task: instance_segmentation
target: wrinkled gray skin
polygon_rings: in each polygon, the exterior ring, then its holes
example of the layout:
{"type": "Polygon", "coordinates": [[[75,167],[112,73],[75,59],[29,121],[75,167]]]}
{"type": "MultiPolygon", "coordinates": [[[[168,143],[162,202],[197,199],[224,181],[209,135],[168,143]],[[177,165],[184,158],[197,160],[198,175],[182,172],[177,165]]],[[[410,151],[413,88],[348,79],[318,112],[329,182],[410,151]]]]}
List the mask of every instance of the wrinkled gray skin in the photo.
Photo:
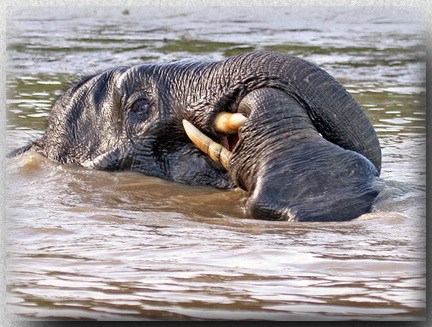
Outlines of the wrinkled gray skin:
{"type": "Polygon", "coordinates": [[[381,165],[380,145],[373,127],[360,106],[335,79],[317,66],[296,57],[270,52],[253,52],[214,62],[209,61],[183,62],[115,68],[82,80],[63,94],[54,105],[45,134],[41,139],[17,151],[19,153],[32,149],[40,152],[47,157],[57,161],[97,169],[138,171],[144,174],[193,185],[207,185],[223,189],[239,186],[248,193],[246,212],[250,217],[274,220],[309,221],[327,221],[350,220],[370,211],[378,193],[373,187],[373,182],[379,174],[381,165]],[[183,130],[182,120],[186,119],[215,141],[221,144],[223,136],[213,130],[214,117],[221,111],[242,112],[250,119],[239,131],[239,141],[233,151],[229,171],[213,161],[193,145],[183,130]]]}

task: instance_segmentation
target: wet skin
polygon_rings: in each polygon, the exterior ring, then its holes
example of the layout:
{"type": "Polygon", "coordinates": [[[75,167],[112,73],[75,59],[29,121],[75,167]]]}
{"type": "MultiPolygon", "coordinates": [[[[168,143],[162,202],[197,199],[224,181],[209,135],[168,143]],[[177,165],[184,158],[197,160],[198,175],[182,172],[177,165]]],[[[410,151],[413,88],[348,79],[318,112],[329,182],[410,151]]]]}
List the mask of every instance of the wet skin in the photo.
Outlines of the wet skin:
{"type": "Polygon", "coordinates": [[[372,186],[381,169],[381,154],[379,142],[373,127],[361,107],[333,77],[315,65],[298,58],[271,52],[255,52],[228,58],[222,61],[192,61],[166,64],[118,67],[81,80],[59,97],[52,110],[46,131],[42,138],[19,150],[15,154],[30,150],[38,151],[52,160],[96,169],[137,171],[144,174],[193,185],[206,185],[223,189],[239,187],[247,192],[248,199],[245,210],[248,216],[261,219],[301,221],[321,221],[350,220],[370,211],[378,193],[372,186]],[[230,150],[229,162],[224,166],[194,146],[182,127],[185,119],[216,143],[222,144],[230,150]],[[219,112],[241,112],[247,118],[236,134],[227,135],[215,130],[214,123],[219,112]]]}

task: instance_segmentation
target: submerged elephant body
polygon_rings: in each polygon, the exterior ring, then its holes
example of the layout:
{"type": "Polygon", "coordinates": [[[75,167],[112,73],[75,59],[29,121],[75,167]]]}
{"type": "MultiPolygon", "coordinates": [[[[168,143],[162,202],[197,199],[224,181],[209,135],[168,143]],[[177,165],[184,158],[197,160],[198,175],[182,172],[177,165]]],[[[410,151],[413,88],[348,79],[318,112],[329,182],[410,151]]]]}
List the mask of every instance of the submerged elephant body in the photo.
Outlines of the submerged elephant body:
{"type": "Polygon", "coordinates": [[[254,52],[228,58],[222,61],[194,61],[115,68],[87,78],[70,88],[56,101],[49,119],[47,129],[42,138],[20,151],[32,149],[62,163],[71,163],[90,168],[114,170],[130,170],[191,185],[207,185],[219,188],[242,187],[248,194],[246,211],[250,217],[277,220],[349,220],[369,211],[377,195],[372,185],[381,168],[381,154],[378,139],[372,125],[360,106],[333,77],[313,64],[298,58],[271,52],[254,52]],[[229,164],[226,168],[195,147],[186,134],[182,124],[185,119],[204,134],[230,150],[229,164]],[[247,119],[237,134],[229,135],[216,131],[214,127],[215,117],[222,112],[242,112],[247,119]]]}

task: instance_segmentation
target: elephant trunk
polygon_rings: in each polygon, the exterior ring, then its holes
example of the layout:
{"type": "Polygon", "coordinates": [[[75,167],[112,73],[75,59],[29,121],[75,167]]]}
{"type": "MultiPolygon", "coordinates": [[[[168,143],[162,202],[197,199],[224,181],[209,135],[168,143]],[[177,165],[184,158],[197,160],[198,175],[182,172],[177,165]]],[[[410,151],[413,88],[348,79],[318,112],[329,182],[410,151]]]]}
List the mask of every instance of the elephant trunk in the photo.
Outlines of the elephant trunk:
{"type": "Polygon", "coordinates": [[[246,206],[247,215],[256,218],[274,220],[307,221],[321,221],[350,220],[370,211],[378,192],[371,186],[378,173],[374,165],[362,155],[356,152],[344,149],[324,139],[314,126],[306,110],[292,97],[286,93],[277,89],[263,88],[251,92],[242,99],[237,110],[249,118],[239,130],[239,140],[230,160],[230,176],[236,184],[248,192],[249,196],[246,206]]]}

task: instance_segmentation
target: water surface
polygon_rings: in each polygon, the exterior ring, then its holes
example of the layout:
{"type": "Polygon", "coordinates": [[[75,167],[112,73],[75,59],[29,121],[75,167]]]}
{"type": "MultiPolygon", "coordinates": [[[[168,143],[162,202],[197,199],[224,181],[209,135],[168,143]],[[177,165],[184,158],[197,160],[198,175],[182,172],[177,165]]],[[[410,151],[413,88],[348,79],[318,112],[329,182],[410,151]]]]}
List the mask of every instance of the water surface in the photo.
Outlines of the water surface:
{"type": "Polygon", "coordinates": [[[130,172],[116,173],[90,170],[56,163],[31,152],[7,161],[7,263],[8,311],[22,319],[175,320],[214,319],[323,320],[367,319],[402,320],[422,319],[425,314],[425,53],[423,30],[417,14],[404,10],[256,8],[143,8],[28,9],[12,11],[8,20],[7,123],[8,148],[12,149],[42,135],[53,102],[68,85],[82,76],[120,65],[163,62],[193,58],[222,59],[227,56],[254,50],[272,50],[299,56],[318,64],[337,78],[365,109],[377,131],[383,149],[382,190],[373,212],[351,222],[337,223],[293,223],[250,220],[243,212],[245,195],[241,190],[221,191],[205,187],[190,187],[130,172]]]}

